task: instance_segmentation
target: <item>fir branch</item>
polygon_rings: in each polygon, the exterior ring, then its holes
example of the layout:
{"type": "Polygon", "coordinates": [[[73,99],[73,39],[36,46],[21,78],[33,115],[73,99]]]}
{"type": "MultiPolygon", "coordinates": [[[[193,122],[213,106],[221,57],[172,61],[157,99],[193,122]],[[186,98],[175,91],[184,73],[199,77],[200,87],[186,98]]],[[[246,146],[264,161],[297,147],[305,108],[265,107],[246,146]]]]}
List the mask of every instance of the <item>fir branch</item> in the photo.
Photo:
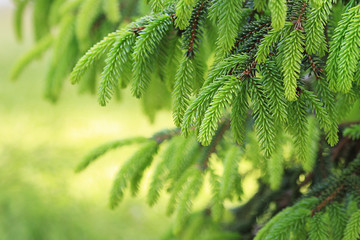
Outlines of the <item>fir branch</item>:
{"type": "Polygon", "coordinates": [[[16,36],[18,40],[22,40],[22,34],[23,28],[22,30],[23,22],[23,17],[27,4],[28,6],[29,0],[24,0],[20,1],[15,1],[16,7],[14,15],[14,23],[16,36]]]}
{"type": "Polygon", "coordinates": [[[292,135],[296,151],[296,155],[298,160],[302,163],[304,163],[306,159],[307,151],[308,147],[306,143],[307,143],[308,133],[307,110],[305,100],[300,93],[300,98],[296,101],[290,103],[288,107],[288,117],[289,123],[288,130],[292,135]]]}
{"type": "Polygon", "coordinates": [[[215,222],[219,222],[221,219],[223,215],[224,209],[223,200],[220,195],[220,189],[221,187],[220,178],[219,176],[215,174],[214,170],[211,168],[208,169],[210,176],[210,182],[212,191],[211,210],[212,218],[213,218],[215,222]]]}
{"type": "Polygon", "coordinates": [[[212,139],[210,144],[207,146],[203,148],[203,152],[201,157],[199,159],[199,161],[198,161],[201,169],[206,170],[209,166],[209,161],[212,154],[216,152],[216,148],[222,139],[225,133],[228,129],[230,127],[230,123],[228,120],[224,120],[219,126],[217,130],[216,131],[215,135],[212,139]]]}
{"type": "Polygon", "coordinates": [[[254,9],[258,12],[262,12],[266,10],[267,5],[267,1],[265,0],[254,0],[254,9]]]}
{"type": "Polygon", "coordinates": [[[86,52],[86,54],[82,57],[81,58],[75,66],[70,76],[70,79],[73,84],[78,83],[85,72],[88,69],[94,64],[96,60],[100,59],[107,51],[109,51],[115,42],[117,38],[122,32],[123,31],[118,30],[118,31],[111,33],[101,41],[96,44],[86,52]]]}
{"type": "Polygon", "coordinates": [[[312,10],[308,16],[305,24],[306,42],[306,51],[310,54],[316,54],[320,56],[324,56],[327,51],[327,42],[325,34],[325,26],[327,25],[329,16],[331,12],[334,0],[321,0],[323,1],[320,6],[319,3],[316,4],[318,8],[312,10]]]}
{"type": "Polygon", "coordinates": [[[261,69],[262,79],[265,88],[265,92],[269,99],[269,107],[275,122],[279,121],[283,123],[287,122],[286,101],[284,97],[284,93],[283,80],[278,68],[274,60],[269,60],[261,65],[261,69]]]}
{"type": "Polygon", "coordinates": [[[151,6],[152,11],[155,13],[161,12],[164,8],[164,0],[149,0],[149,3],[151,6]]]}
{"type": "Polygon", "coordinates": [[[239,85],[238,79],[233,76],[226,76],[226,81],[224,78],[224,85],[222,85],[214,96],[209,107],[206,111],[199,130],[198,139],[203,145],[210,145],[212,138],[215,134],[216,129],[225,109],[231,105],[234,98],[235,90],[239,85]]]}
{"type": "Polygon", "coordinates": [[[171,19],[169,15],[161,15],[150,21],[144,30],[141,31],[137,40],[134,47],[133,58],[134,61],[133,70],[134,75],[132,83],[132,93],[135,97],[140,98],[143,94],[150,82],[150,78],[152,62],[152,58],[156,52],[157,48],[158,48],[161,41],[167,32],[171,23],[171,19]]]}
{"type": "Polygon", "coordinates": [[[359,238],[360,232],[360,210],[357,210],[356,212],[352,214],[346,226],[344,233],[344,240],[354,240],[359,238]]]}
{"type": "Polygon", "coordinates": [[[314,60],[311,56],[310,54],[306,53],[308,60],[311,66],[311,68],[314,74],[315,74],[316,80],[317,80],[323,75],[324,71],[323,69],[317,66],[314,60]]]}
{"type": "Polygon", "coordinates": [[[223,75],[230,75],[238,73],[244,67],[246,62],[248,58],[244,53],[240,55],[233,55],[223,60],[219,63],[213,67],[209,74],[207,79],[204,84],[198,96],[191,104],[185,112],[182,127],[183,134],[186,136],[189,132],[189,128],[195,127],[199,131],[206,112],[217,91],[224,83],[228,77],[224,77],[223,75]]]}
{"type": "Polygon", "coordinates": [[[195,56],[195,52],[198,48],[199,41],[202,34],[203,28],[202,30],[207,14],[207,9],[209,4],[209,0],[202,0],[198,2],[197,3],[192,12],[191,17],[189,21],[189,24],[186,29],[183,33],[183,47],[186,51],[186,56],[190,58],[192,58],[195,56]]]}
{"type": "Polygon", "coordinates": [[[221,57],[226,57],[234,45],[234,41],[238,31],[238,25],[242,18],[242,12],[241,7],[244,0],[226,0],[224,1],[216,1],[212,6],[212,11],[216,13],[217,18],[218,32],[218,38],[216,43],[217,47],[217,55],[221,57]]]}
{"type": "Polygon", "coordinates": [[[102,0],[84,0],[80,6],[79,11],[76,18],[76,35],[79,41],[82,48],[85,49],[87,48],[89,44],[89,40],[88,36],[93,24],[100,13],[101,5],[102,0]]]}
{"type": "Polygon", "coordinates": [[[45,0],[38,0],[36,1],[32,1],[33,3],[33,24],[35,39],[38,40],[42,39],[44,37],[50,33],[49,22],[48,20],[49,16],[48,12],[50,9],[52,2],[53,1],[45,0]]]}
{"type": "Polygon", "coordinates": [[[120,34],[117,37],[115,42],[110,50],[107,55],[107,59],[105,61],[105,66],[103,71],[101,75],[101,79],[98,92],[98,100],[101,106],[105,106],[110,100],[115,90],[118,85],[122,85],[120,81],[122,76],[126,70],[126,65],[131,58],[132,47],[135,42],[136,37],[134,33],[129,31],[127,31],[120,34]]]}
{"type": "Polygon", "coordinates": [[[327,208],[329,216],[330,220],[331,218],[330,225],[330,236],[335,240],[339,240],[343,239],[344,229],[345,231],[347,221],[348,219],[347,215],[343,207],[340,203],[335,202],[330,205],[327,208]]]}
{"type": "Polygon", "coordinates": [[[173,94],[174,101],[173,104],[173,116],[174,122],[177,127],[180,127],[182,123],[183,117],[188,106],[191,92],[192,88],[192,81],[195,71],[193,63],[191,59],[185,56],[183,56],[178,70],[175,77],[175,84],[173,94]]]}
{"type": "Polygon", "coordinates": [[[187,169],[194,165],[198,159],[199,155],[201,152],[200,144],[196,141],[196,139],[193,135],[192,137],[184,138],[185,141],[184,141],[182,145],[178,146],[177,150],[174,153],[173,158],[170,165],[169,166],[169,179],[172,179],[173,182],[177,181],[187,169]]]}
{"type": "Polygon", "coordinates": [[[204,87],[208,86],[209,84],[213,82],[218,78],[223,75],[235,75],[238,73],[240,73],[241,69],[245,68],[247,63],[249,59],[248,55],[244,54],[234,54],[224,59],[212,67],[204,84],[204,87]]]}
{"type": "Polygon", "coordinates": [[[236,95],[233,100],[231,115],[231,128],[235,142],[240,145],[242,145],[245,137],[245,127],[247,115],[248,107],[249,109],[248,102],[248,94],[247,92],[248,90],[246,86],[247,85],[245,81],[242,81],[239,86],[239,90],[236,91],[235,95],[236,95]]]}
{"type": "Polygon", "coordinates": [[[216,81],[214,82],[208,86],[203,88],[199,95],[195,100],[191,102],[190,106],[186,109],[186,111],[184,115],[184,119],[182,123],[181,130],[182,128],[182,133],[185,137],[189,135],[189,130],[193,128],[194,126],[194,121],[196,121],[198,127],[199,126],[201,125],[201,122],[204,115],[213,98],[218,90],[223,84],[223,82],[221,81],[216,81]]]}
{"type": "Polygon", "coordinates": [[[58,33],[53,45],[53,53],[51,61],[49,70],[46,78],[45,95],[46,98],[54,102],[58,99],[63,83],[67,75],[73,66],[74,56],[77,56],[78,52],[79,52],[77,44],[75,44],[74,21],[74,15],[68,15],[62,19],[59,28],[58,33]]]}
{"type": "Polygon", "coordinates": [[[271,219],[257,234],[253,240],[278,239],[289,239],[290,232],[300,228],[304,227],[305,221],[306,218],[310,217],[311,213],[310,209],[319,201],[314,197],[312,198],[307,198],[302,200],[293,206],[287,208],[283,210],[271,219]]]}
{"type": "Polygon", "coordinates": [[[329,116],[330,122],[329,130],[326,137],[327,142],[332,146],[334,146],[338,141],[338,120],[339,116],[338,115],[338,111],[335,105],[335,98],[334,94],[330,91],[328,84],[328,83],[325,79],[321,78],[318,79],[318,80],[314,82],[315,86],[316,92],[318,96],[324,104],[324,106],[329,116]]]}
{"type": "Polygon", "coordinates": [[[315,95],[311,92],[307,90],[303,89],[302,88],[301,93],[306,101],[307,101],[310,107],[315,113],[315,115],[318,120],[320,124],[320,127],[326,132],[328,132],[330,130],[331,126],[329,115],[326,110],[323,106],[319,99],[317,99],[315,95]]]}
{"type": "Polygon", "coordinates": [[[360,57],[360,49],[358,43],[360,40],[360,27],[359,29],[360,21],[360,7],[359,5],[353,8],[348,11],[355,12],[354,16],[351,19],[351,21],[345,33],[345,37],[340,50],[338,57],[338,64],[339,62],[338,71],[338,76],[342,76],[340,80],[338,78],[337,89],[339,91],[345,93],[349,92],[352,86],[354,79],[354,74],[357,69],[357,65],[359,61],[360,57]]]}
{"type": "Polygon", "coordinates": [[[269,7],[271,14],[272,22],[272,26],[275,30],[276,31],[280,30],[284,27],[286,18],[286,14],[287,10],[286,0],[269,0],[269,7]]]}
{"type": "Polygon", "coordinates": [[[318,152],[319,148],[318,146],[320,138],[320,134],[317,123],[314,117],[308,117],[308,127],[307,138],[306,143],[308,147],[306,152],[306,156],[304,157],[303,168],[307,173],[311,172],[314,169],[317,157],[318,157],[318,152]]]}
{"type": "Polygon", "coordinates": [[[344,136],[346,136],[352,139],[353,140],[355,140],[360,139],[360,124],[356,124],[352,125],[344,130],[344,136]]]}
{"type": "MultiPolygon", "coordinates": [[[[339,80],[338,80],[340,61],[340,55],[343,44],[346,37],[346,33],[351,23],[351,21],[354,17],[357,11],[348,11],[344,13],[342,18],[335,30],[332,40],[330,43],[330,47],[329,54],[326,65],[327,78],[329,82],[330,89],[334,90],[338,90],[338,85],[339,80]]],[[[347,68],[344,65],[343,68],[347,68]]],[[[354,35],[352,35],[353,40],[354,35]]],[[[347,43],[347,47],[349,46],[347,43]]],[[[345,90],[347,89],[342,89],[345,90]]]]}
{"type": "Polygon", "coordinates": [[[231,193],[234,189],[235,184],[236,180],[238,180],[236,176],[238,175],[238,166],[240,158],[242,154],[238,146],[233,146],[228,150],[224,159],[224,168],[223,175],[221,181],[220,195],[221,199],[223,199],[230,198],[231,194],[231,193]]]}
{"type": "Polygon", "coordinates": [[[130,145],[136,143],[141,143],[146,141],[147,139],[143,137],[138,137],[136,138],[132,138],[121,140],[113,141],[100,146],[91,151],[88,155],[84,157],[84,159],[80,162],[76,168],[75,172],[79,172],[84,170],[86,168],[93,162],[103,155],[109,151],[123,146],[130,145]]]}
{"type": "Polygon", "coordinates": [[[320,213],[317,213],[310,219],[309,224],[310,228],[309,233],[309,239],[312,240],[325,240],[329,239],[329,228],[328,223],[325,218],[325,215],[320,213]]]}
{"type": "Polygon", "coordinates": [[[275,129],[274,120],[272,114],[269,110],[268,101],[264,88],[259,79],[254,77],[248,79],[248,84],[253,105],[256,131],[259,139],[262,150],[264,150],[266,156],[270,156],[274,150],[275,144],[274,142],[276,133],[275,134],[275,129]]]}
{"type": "Polygon", "coordinates": [[[303,41],[304,35],[300,29],[295,29],[287,36],[283,43],[279,48],[282,70],[284,78],[284,84],[285,96],[287,100],[292,101],[297,100],[296,90],[297,84],[297,80],[299,77],[301,65],[301,61],[303,57],[304,45],[303,41]]]}
{"type": "Polygon", "coordinates": [[[268,17],[264,17],[257,20],[255,20],[248,23],[243,26],[239,33],[237,37],[233,48],[231,52],[233,53],[242,45],[250,39],[256,34],[260,32],[267,32],[271,23],[268,17]]]}
{"type": "Polygon", "coordinates": [[[189,21],[191,17],[191,14],[195,5],[196,1],[194,0],[179,0],[176,5],[175,8],[176,15],[175,24],[180,30],[184,30],[189,25],[189,21]]]}
{"type": "Polygon", "coordinates": [[[174,226],[174,232],[175,234],[179,234],[181,230],[182,230],[187,219],[190,214],[191,209],[192,205],[192,199],[196,197],[198,194],[203,183],[203,177],[201,172],[197,168],[196,170],[198,171],[194,171],[193,175],[184,188],[179,200],[179,203],[176,210],[176,214],[174,226]]]}
{"type": "Polygon", "coordinates": [[[315,213],[320,211],[336,198],[340,192],[342,192],[344,188],[344,185],[342,184],[338,187],[332,192],[321,202],[317,205],[315,209],[312,210],[312,214],[314,215],[315,213]]]}
{"type": "MultiPolygon", "coordinates": [[[[170,198],[168,202],[167,212],[167,216],[173,214],[176,209],[185,187],[186,187],[187,183],[189,183],[191,178],[199,172],[199,168],[193,167],[188,169],[187,169],[181,177],[176,181],[174,185],[171,189],[171,193],[170,198]]],[[[186,201],[185,201],[185,202],[189,203],[186,201]]]]}
{"type": "Polygon", "coordinates": [[[178,140],[183,138],[176,138],[176,137],[171,139],[161,157],[162,157],[162,161],[161,161],[156,165],[149,188],[147,198],[147,202],[149,206],[153,206],[158,200],[160,193],[161,189],[163,188],[168,177],[169,171],[169,167],[171,164],[174,158],[174,153],[177,151],[178,147],[178,140]]]}
{"type": "Polygon", "coordinates": [[[282,145],[284,138],[281,134],[278,134],[276,141],[276,147],[273,153],[267,160],[267,173],[269,176],[270,189],[276,190],[280,188],[282,183],[284,171],[284,161],[285,163],[284,154],[284,146],[282,146],[282,145]]]}
{"type": "Polygon", "coordinates": [[[156,154],[159,146],[157,142],[152,140],[147,143],[139,150],[122,166],[120,170],[117,174],[115,178],[111,192],[110,201],[110,207],[114,209],[123,198],[124,191],[128,184],[131,184],[132,190],[134,195],[136,193],[138,188],[138,184],[144,171],[151,163],[155,154],[156,154]]]}
{"type": "Polygon", "coordinates": [[[108,19],[113,23],[118,23],[121,17],[119,2],[118,0],[108,0],[103,2],[105,12],[107,19],[108,19]]]}
{"type": "Polygon", "coordinates": [[[265,61],[270,53],[278,42],[286,35],[289,30],[289,26],[285,26],[285,27],[281,29],[276,31],[272,30],[262,39],[257,51],[256,56],[256,60],[259,64],[265,62],[265,61]]]}
{"type": "Polygon", "coordinates": [[[20,58],[12,69],[10,74],[10,78],[13,80],[17,79],[20,74],[26,67],[29,63],[35,59],[40,57],[43,53],[51,47],[54,42],[54,37],[50,34],[49,34],[37,42],[35,46],[28,52],[25,54],[20,58]]]}

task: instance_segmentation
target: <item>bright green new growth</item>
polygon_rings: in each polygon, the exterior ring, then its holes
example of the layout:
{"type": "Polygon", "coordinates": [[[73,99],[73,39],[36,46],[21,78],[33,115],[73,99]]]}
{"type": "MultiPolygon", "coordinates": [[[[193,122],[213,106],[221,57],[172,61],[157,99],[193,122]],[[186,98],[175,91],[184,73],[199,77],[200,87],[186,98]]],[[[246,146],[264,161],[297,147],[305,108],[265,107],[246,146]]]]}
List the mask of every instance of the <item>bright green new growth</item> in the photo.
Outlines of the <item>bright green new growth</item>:
{"type": "Polygon", "coordinates": [[[295,228],[303,228],[305,224],[305,220],[306,216],[310,216],[312,211],[308,210],[316,205],[318,201],[316,198],[309,198],[301,201],[289,208],[283,210],[273,218],[269,222],[269,223],[258,232],[254,240],[277,239],[289,239],[290,233],[299,229],[295,228]]]}
{"type": "Polygon", "coordinates": [[[349,137],[355,140],[358,139],[360,139],[360,124],[355,124],[350,127],[345,129],[344,131],[344,135],[349,137]]]}
{"type": "Polygon", "coordinates": [[[117,174],[112,188],[110,200],[110,205],[112,209],[122,200],[124,193],[125,188],[130,184],[131,185],[132,193],[136,194],[138,190],[139,181],[141,180],[144,170],[150,165],[152,161],[154,156],[158,150],[158,145],[157,141],[152,140],[142,146],[140,150],[133,155],[121,168],[117,174]]]}
{"type": "Polygon", "coordinates": [[[100,13],[100,11],[102,0],[85,0],[80,6],[78,16],[77,14],[76,23],[76,35],[84,49],[88,48],[89,46],[88,34],[91,28],[93,23],[100,13]]]}
{"type": "Polygon", "coordinates": [[[50,34],[42,39],[28,52],[24,55],[22,57],[13,68],[11,72],[11,79],[15,80],[16,79],[17,79],[19,75],[28,64],[35,59],[40,57],[53,43],[54,39],[50,34]]]}
{"type": "Polygon", "coordinates": [[[241,154],[240,150],[236,147],[232,147],[227,153],[224,160],[224,168],[222,180],[220,190],[220,198],[223,199],[230,198],[232,192],[234,188],[235,182],[237,181],[238,169],[238,165],[241,154]]]}
{"type": "Polygon", "coordinates": [[[326,69],[330,88],[337,91],[347,93],[351,89],[353,78],[354,73],[359,59],[358,58],[359,47],[357,45],[359,34],[358,35],[359,28],[357,28],[359,25],[359,13],[360,5],[352,8],[348,11],[344,13],[342,18],[334,32],[334,36],[330,44],[329,56],[327,61],[327,65],[326,69]],[[341,82],[340,79],[340,75],[341,77],[341,82]]]}
{"type": "Polygon", "coordinates": [[[294,139],[294,143],[297,154],[297,158],[300,162],[304,163],[306,161],[307,151],[309,150],[307,145],[308,133],[308,122],[306,110],[306,104],[302,96],[298,101],[294,101],[289,107],[289,128],[291,129],[291,133],[294,139]]]}
{"type": "Polygon", "coordinates": [[[74,39],[74,17],[70,15],[66,16],[68,17],[63,18],[60,24],[58,32],[58,38],[54,39],[53,50],[53,57],[50,64],[51,68],[47,75],[45,91],[45,97],[52,101],[56,101],[59,96],[63,83],[63,79],[65,75],[72,67],[74,60],[71,58],[75,55],[78,47],[73,45],[74,39]],[[64,52],[63,48],[68,49],[64,52]]]}
{"type": "Polygon", "coordinates": [[[269,109],[275,122],[279,121],[283,123],[287,122],[287,113],[286,106],[287,104],[284,95],[284,89],[282,81],[283,81],[281,74],[278,69],[275,61],[269,60],[264,63],[261,69],[262,80],[265,88],[265,93],[268,97],[269,101],[269,109]]]}
{"type": "Polygon", "coordinates": [[[329,239],[329,233],[328,228],[329,230],[328,222],[325,214],[318,213],[313,216],[312,217],[309,222],[310,229],[309,232],[309,239],[314,240],[325,240],[329,239]]]}
{"type": "Polygon", "coordinates": [[[191,198],[196,197],[199,192],[203,182],[203,177],[201,173],[198,169],[194,169],[192,175],[190,179],[188,178],[187,182],[183,188],[182,192],[179,195],[179,202],[178,206],[176,210],[176,219],[174,227],[174,232],[175,234],[179,234],[183,228],[184,225],[188,215],[190,214],[192,203],[191,198]]]}
{"type": "Polygon", "coordinates": [[[234,44],[234,40],[237,35],[238,31],[238,26],[240,21],[242,17],[241,12],[242,14],[242,9],[241,9],[243,1],[241,0],[218,0],[213,3],[211,8],[212,16],[219,26],[218,31],[218,37],[217,41],[218,53],[219,56],[226,56],[232,48],[234,44]]]}
{"type": "Polygon", "coordinates": [[[316,9],[312,11],[309,15],[305,26],[306,40],[306,50],[308,54],[316,54],[320,56],[324,56],[327,51],[327,45],[325,33],[325,27],[328,22],[329,15],[330,15],[334,0],[325,0],[321,1],[314,1],[318,3],[313,4],[316,9]]]}
{"type": "Polygon", "coordinates": [[[360,210],[359,210],[352,214],[346,226],[344,233],[344,240],[354,240],[359,238],[360,232],[360,210]]]}
{"type": "Polygon", "coordinates": [[[328,207],[329,217],[330,220],[331,218],[330,225],[330,236],[335,240],[339,240],[343,238],[344,231],[347,223],[348,218],[344,208],[343,208],[342,204],[335,202],[328,207]]]}
{"type": "Polygon", "coordinates": [[[214,135],[219,123],[225,109],[230,106],[234,97],[234,92],[236,88],[238,81],[235,77],[230,77],[219,80],[223,82],[223,85],[218,89],[204,115],[204,117],[200,126],[198,137],[199,142],[201,142],[204,146],[209,145],[214,135]]]}
{"type": "Polygon", "coordinates": [[[298,29],[295,29],[288,35],[279,49],[279,52],[282,64],[281,63],[282,68],[282,72],[284,77],[284,86],[285,96],[289,101],[293,101],[297,99],[297,82],[299,77],[301,65],[301,61],[303,57],[304,48],[303,43],[304,36],[302,31],[298,29]]]}
{"type": "Polygon", "coordinates": [[[105,61],[106,65],[102,74],[98,92],[98,98],[100,105],[105,106],[110,100],[117,86],[124,84],[120,81],[122,80],[122,75],[127,73],[125,70],[130,59],[129,56],[132,50],[132,46],[135,42],[136,37],[134,33],[128,31],[121,34],[117,37],[115,42],[110,50],[107,55],[107,59],[105,61]]]}
{"type": "Polygon", "coordinates": [[[237,144],[242,145],[245,137],[245,133],[246,131],[245,127],[247,116],[247,112],[249,107],[248,104],[248,96],[247,91],[246,84],[247,83],[243,82],[242,83],[239,87],[241,89],[239,89],[235,92],[235,96],[233,100],[232,106],[231,119],[230,117],[231,123],[231,128],[233,135],[233,137],[237,144]]]}
{"type": "Polygon", "coordinates": [[[190,96],[193,84],[192,79],[193,78],[195,69],[194,70],[193,60],[185,56],[184,55],[181,61],[180,66],[176,73],[173,94],[174,101],[173,104],[173,116],[174,122],[177,127],[180,127],[186,110],[187,109],[190,96]]]}
{"type": "Polygon", "coordinates": [[[78,62],[74,68],[70,76],[70,79],[73,84],[78,83],[85,72],[91,66],[95,63],[95,61],[100,59],[107,51],[111,49],[112,45],[115,43],[116,39],[121,32],[122,31],[116,31],[118,32],[111,33],[101,41],[95,45],[90,49],[87,52],[78,62]]]}
{"type": "Polygon", "coordinates": [[[269,8],[271,12],[272,23],[272,27],[273,27],[275,31],[281,30],[284,27],[286,18],[286,13],[287,9],[286,0],[269,0],[269,8]]]}
{"type": "Polygon", "coordinates": [[[119,10],[120,9],[119,2],[116,0],[108,0],[103,2],[105,11],[107,17],[111,22],[116,23],[120,20],[121,16],[121,14],[119,10]]]}
{"type": "Polygon", "coordinates": [[[341,81],[338,81],[337,87],[338,91],[346,93],[349,92],[352,87],[354,80],[354,74],[357,69],[358,64],[360,57],[360,50],[358,44],[360,40],[360,30],[358,27],[360,24],[360,5],[349,10],[355,12],[354,16],[353,16],[349,25],[345,33],[345,37],[340,50],[339,57],[338,76],[341,76],[341,81]]]}
{"type": "Polygon", "coordinates": [[[83,171],[90,164],[109,151],[120,147],[136,143],[141,143],[147,140],[143,137],[139,137],[137,138],[133,138],[122,140],[114,141],[103,145],[98,147],[88,154],[83,160],[77,167],[75,171],[78,172],[83,171]]]}
{"type": "Polygon", "coordinates": [[[268,57],[270,53],[273,49],[276,44],[282,39],[285,33],[289,30],[287,26],[277,31],[273,30],[271,30],[261,41],[261,43],[256,54],[256,60],[258,63],[262,63],[265,62],[268,57]]]}
{"type": "Polygon", "coordinates": [[[17,1],[15,2],[16,6],[16,10],[14,14],[14,22],[16,35],[19,40],[22,40],[22,27],[23,15],[27,5],[29,2],[29,0],[23,0],[21,1],[17,1]]]}
{"type": "Polygon", "coordinates": [[[303,169],[304,167],[305,172],[311,172],[314,168],[316,163],[318,146],[318,142],[320,138],[320,135],[316,120],[314,117],[309,117],[308,120],[308,125],[307,142],[306,144],[308,149],[306,154],[307,154],[304,158],[305,160],[303,164],[303,169]]]}
{"type": "Polygon", "coordinates": [[[196,2],[195,0],[178,0],[176,4],[175,9],[177,17],[175,21],[175,26],[182,30],[186,29],[186,28],[189,24],[189,22],[193,8],[196,2]]]}
{"type": "Polygon", "coordinates": [[[251,98],[253,104],[255,123],[255,127],[257,134],[259,140],[260,138],[260,146],[264,151],[266,156],[270,156],[274,150],[275,146],[275,126],[273,117],[267,102],[267,97],[265,94],[264,88],[259,80],[255,78],[251,78],[253,79],[249,79],[249,86],[250,90],[251,98]]]}
{"type": "Polygon", "coordinates": [[[151,80],[151,69],[153,61],[153,58],[160,43],[162,39],[166,34],[169,28],[170,22],[171,24],[170,16],[166,15],[162,15],[150,21],[146,28],[140,32],[139,36],[134,46],[133,61],[134,59],[133,70],[134,75],[132,83],[132,91],[133,95],[139,98],[143,95],[145,91],[151,80]]]}

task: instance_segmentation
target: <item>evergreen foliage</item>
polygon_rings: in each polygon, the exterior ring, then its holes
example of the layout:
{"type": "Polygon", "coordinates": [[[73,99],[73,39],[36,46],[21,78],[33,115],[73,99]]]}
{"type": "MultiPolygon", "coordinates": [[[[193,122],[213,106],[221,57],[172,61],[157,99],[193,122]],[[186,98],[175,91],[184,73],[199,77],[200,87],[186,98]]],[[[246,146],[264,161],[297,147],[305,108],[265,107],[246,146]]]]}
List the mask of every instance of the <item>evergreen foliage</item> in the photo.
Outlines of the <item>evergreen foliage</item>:
{"type": "Polygon", "coordinates": [[[142,100],[145,112],[152,121],[158,111],[171,105],[174,123],[177,128],[156,133],[150,138],[138,137],[110,142],[99,147],[85,157],[75,171],[81,171],[108,151],[130,144],[141,144],[130,159],[121,166],[115,178],[110,197],[110,207],[116,207],[129,189],[133,196],[138,193],[146,169],[151,169],[147,201],[152,207],[164,193],[170,195],[166,213],[175,215],[173,229],[163,239],[241,239],[299,239],[358,239],[360,231],[359,195],[360,185],[359,124],[344,123],[345,116],[359,103],[360,95],[359,55],[360,29],[360,5],[358,1],[314,0],[249,0],[149,0],[145,1],[115,0],[54,1],[38,0],[16,0],[15,29],[17,36],[21,38],[22,16],[26,7],[33,3],[35,45],[14,67],[12,74],[14,80],[28,64],[51,48],[52,52],[46,85],[46,96],[51,100],[56,101],[66,78],[74,84],[80,83],[90,92],[97,88],[99,104],[105,106],[115,94],[129,86],[133,95],[142,100]],[[258,190],[250,199],[241,200],[246,190],[245,179],[249,176],[257,178],[258,190]],[[193,206],[200,194],[209,194],[208,201],[202,206],[204,210],[194,211],[193,206]],[[241,205],[228,212],[226,201],[241,205]],[[230,214],[236,218],[229,223],[228,218],[230,214]],[[245,171],[248,164],[252,170],[245,171]]]}

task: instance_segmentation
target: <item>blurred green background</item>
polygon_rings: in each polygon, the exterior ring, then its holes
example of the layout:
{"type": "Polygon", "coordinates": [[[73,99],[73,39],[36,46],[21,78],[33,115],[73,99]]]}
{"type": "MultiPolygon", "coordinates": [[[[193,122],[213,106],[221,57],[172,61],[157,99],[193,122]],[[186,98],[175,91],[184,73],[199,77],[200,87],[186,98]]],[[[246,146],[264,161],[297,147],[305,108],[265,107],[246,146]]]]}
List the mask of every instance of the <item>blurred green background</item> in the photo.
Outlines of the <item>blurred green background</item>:
{"type": "MultiPolygon", "coordinates": [[[[25,41],[21,43],[16,41],[12,25],[12,8],[8,1],[0,0],[0,85],[0,240],[11,240],[44,239],[48,240],[73,239],[156,239],[168,230],[170,220],[165,215],[163,207],[165,199],[152,209],[145,204],[145,195],[143,190],[137,198],[128,197],[114,211],[108,208],[108,199],[113,177],[119,167],[132,153],[134,149],[130,147],[109,153],[80,174],[75,174],[73,170],[83,156],[93,148],[107,141],[132,136],[150,136],[154,132],[166,127],[172,127],[170,113],[164,112],[159,114],[155,123],[151,125],[141,112],[140,105],[136,99],[124,96],[122,103],[114,101],[105,108],[99,106],[94,96],[78,94],[78,88],[66,83],[59,102],[55,105],[48,102],[43,98],[44,78],[48,60],[46,56],[33,64],[25,71],[17,82],[9,82],[9,72],[15,61],[32,45],[31,27],[28,20],[25,24],[26,28],[25,41]]],[[[27,19],[31,18],[27,13],[27,19]]]]}

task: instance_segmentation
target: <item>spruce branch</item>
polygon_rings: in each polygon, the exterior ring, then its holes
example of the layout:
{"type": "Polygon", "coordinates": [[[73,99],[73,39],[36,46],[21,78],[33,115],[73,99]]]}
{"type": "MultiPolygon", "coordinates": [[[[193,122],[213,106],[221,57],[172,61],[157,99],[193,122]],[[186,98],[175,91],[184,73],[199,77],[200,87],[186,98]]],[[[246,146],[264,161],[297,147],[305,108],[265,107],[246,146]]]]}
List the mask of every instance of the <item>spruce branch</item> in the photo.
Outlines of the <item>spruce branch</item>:
{"type": "Polygon", "coordinates": [[[169,29],[171,22],[171,17],[168,15],[160,15],[148,23],[145,29],[140,32],[133,49],[133,58],[134,62],[133,67],[133,72],[134,74],[132,82],[132,93],[135,97],[139,98],[143,95],[151,80],[151,74],[152,58],[156,52],[159,45],[161,41],[166,34],[169,29]]]}

